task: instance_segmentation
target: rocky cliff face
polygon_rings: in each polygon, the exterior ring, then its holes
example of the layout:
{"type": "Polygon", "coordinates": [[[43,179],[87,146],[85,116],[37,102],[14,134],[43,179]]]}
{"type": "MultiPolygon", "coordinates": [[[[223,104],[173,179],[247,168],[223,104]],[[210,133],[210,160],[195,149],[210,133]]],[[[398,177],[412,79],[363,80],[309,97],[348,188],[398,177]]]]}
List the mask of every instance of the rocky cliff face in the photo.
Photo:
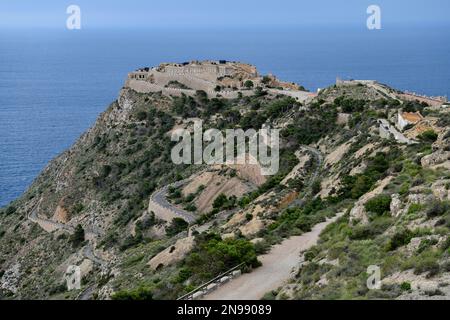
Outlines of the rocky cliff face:
{"type": "Polygon", "coordinates": [[[396,91],[370,83],[327,88],[312,101],[304,103],[269,90],[255,90],[253,95],[234,99],[210,98],[201,91],[192,96],[172,97],[158,93],[140,93],[126,87],[97,121],[71,148],[52,161],[23,195],[0,212],[0,298],[16,298],[104,299],[145,296],[160,299],[175,298],[239,263],[257,267],[256,257],[284,238],[306,232],[318,223],[341,212],[345,214],[325,230],[319,243],[300,257],[298,274],[284,288],[275,288],[266,298],[442,298],[450,296],[445,280],[449,277],[450,177],[448,162],[449,129],[448,114],[443,110],[427,109],[424,105],[394,99],[396,91]],[[276,176],[260,177],[256,166],[240,166],[174,165],[170,158],[171,147],[170,133],[174,128],[191,128],[193,119],[202,119],[207,127],[223,130],[237,127],[258,129],[265,125],[281,129],[280,171],[276,176]],[[434,118],[436,136],[429,132],[418,137],[416,144],[407,145],[379,137],[378,118],[393,119],[400,108],[417,108],[426,116],[434,118]],[[69,265],[80,266],[83,280],[81,290],[66,291],[64,276],[69,265]],[[365,284],[369,264],[381,267],[383,286],[378,290],[369,290],[365,284]],[[175,214],[173,222],[162,213],[168,210],[175,214]]]}

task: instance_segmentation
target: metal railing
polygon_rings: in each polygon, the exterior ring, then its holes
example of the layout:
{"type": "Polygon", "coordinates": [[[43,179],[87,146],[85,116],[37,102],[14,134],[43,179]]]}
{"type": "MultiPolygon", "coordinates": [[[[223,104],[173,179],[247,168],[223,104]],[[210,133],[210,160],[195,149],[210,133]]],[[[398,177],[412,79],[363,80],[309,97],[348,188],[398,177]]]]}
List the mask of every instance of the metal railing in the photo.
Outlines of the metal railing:
{"type": "Polygon", "coordinates": [[[217,289],[217,287],[224,283],[241,274],[241,272],[237,273],[225,281],[223,281],[224,279],[223,278],[228,276],[239,269],[240,268],[247,264],[244,262],[223,273],[209,281],[203,284],[186,294],[178,298],[177,300],[193,300],[196,298],[216,289],[217,289]],[[212,288],[213,289],[207,289],[207,286],[208,287],[212,284],[213,284],[217,285],[212,288]],[[198,297],[194,297],[194,295],[199,292],[200,292],[204,293],[198,296],[198,297]]]}

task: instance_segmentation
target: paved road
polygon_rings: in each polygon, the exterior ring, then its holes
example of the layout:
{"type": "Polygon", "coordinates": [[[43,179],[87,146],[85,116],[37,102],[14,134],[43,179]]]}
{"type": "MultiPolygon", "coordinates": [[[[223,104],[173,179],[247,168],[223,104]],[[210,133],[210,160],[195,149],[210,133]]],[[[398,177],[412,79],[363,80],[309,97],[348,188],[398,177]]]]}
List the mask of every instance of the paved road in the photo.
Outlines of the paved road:
{"type": "Polygon", "coordinates": [[[189,223],[193,223],[196,219],[195,215],[185,210],[183,210],[171,204],[167,199],[168,189],[171,187],[177,188],[181,186],[187,182],[186,180],[183,180],[163,187],[152,194],[151,199],[154,202],[158,205],[170,211],[175,215],[183,219],[189,223]]]}
{"type": "Polygon", "coordinates": [[[300,256],[302,251],[307,250],[316,244],[319,238],[320,234],[328,225],[337,220],[344,213],[340,213],[335,217],[317,225],[311,231],[300,236],[292,237],[273,247],[269,253],[257,258],[262,262],[262,266],[249,273],[243,275],[225,284],[214,291],[204,296],[204,300],[260,300],[266,293],[278,288],[293,276],[294,272],[301,262],[300,256]]]}
{"type": "Polygon", "coordinates": [[[65,230],[71,233],[75,232],[74,231],[74,228],[58,222],[44,218],[39,217],[38,213],[42,199],[40,199],[38,203],[32,210],[30,214],[28,215],[28,219],[33,222],[38,224],[47,232],[51,232],[55,230],[61,230],[59,229],[65,230]]]}
{"type": "MultiPolygon", "coordinates": [[[[28,219],[33,222],[36,223],[47,232],[51,232],[57,230],[64,230],[72,234],[76,230],[71,226],[48,219],[39,217],[38,213],[42,199],[40,199],[37,205],[36,205],[28,216],[28,219]]],[[[82,249],[82,255],[86,258],[92,261],[101,265],[106,265],[107,262],[94,254],[93,244],[90,240],[87,245],[82,249]]],[[[89,235],[94,238],[98,236],[99,234],[97,230],[85,231],[86,234],[85,237],[89,235]]]]}

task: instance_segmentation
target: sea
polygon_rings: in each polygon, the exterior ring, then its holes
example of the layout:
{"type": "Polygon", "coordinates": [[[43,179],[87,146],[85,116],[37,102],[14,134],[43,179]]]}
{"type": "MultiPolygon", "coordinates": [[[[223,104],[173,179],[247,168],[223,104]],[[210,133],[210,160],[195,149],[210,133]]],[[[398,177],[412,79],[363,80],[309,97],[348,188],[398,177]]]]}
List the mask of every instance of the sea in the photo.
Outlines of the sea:
{"type": "Polygon", "coordinates": [[[24,192],[50,160],[71,146],[76,140],[116,98],[129,72],[138,68],[155,66],[162,62],[181,62],[206,59],[240,61],[256,65],[262,74],[272,73],[284,80],[298,83],[312,91],[334,84],[337,76],[344,79],[374,79],[398,89],[434,96],[450,95],[450,27],[441,25],[384,27],[380,30],[369,30],[363,26],[332,27],[316,25],[316,26],[233,28],[197,29],[137,29],[92,29],[70,30],[38,29],[0,30],[0,207],[5,206],[24,192]]]}

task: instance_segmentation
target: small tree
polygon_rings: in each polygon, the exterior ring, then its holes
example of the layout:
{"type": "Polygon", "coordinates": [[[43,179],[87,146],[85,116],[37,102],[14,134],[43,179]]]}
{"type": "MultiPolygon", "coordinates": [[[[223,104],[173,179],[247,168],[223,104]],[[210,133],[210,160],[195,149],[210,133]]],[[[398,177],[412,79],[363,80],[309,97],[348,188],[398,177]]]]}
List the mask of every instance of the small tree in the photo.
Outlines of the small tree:
{"type": "Polygon", "coordinates": [[[176,217],[177,218],[174,218],[169,226],[165,228],[167,236],[171,237],[176,235],[181,232],[187,229],[189,225],[184,219],[176,217]]]}
{"type": "Polygon", "coordinates": [[[380,195],[378,196],[373,198],[366,202],[365,207],[366,210],[377,215],[382,215],[385,213],[390,211],[391,197],[388,195],[380,195]]]}
{"type": "Polygon", "coordinates": [[[12,205],[10,206],[5,210],[5,214],[8,215],[14,214],[16,211],[17,210],[15,206],[12,205]]]}
{"type": "Polygon", "coordinates": [[[438,136],[438,135],[435,131],[431,130],[426,130],[428,131],[425,131],[417,137],[421,140],[428,143],[433,143],[437,140],[438,136]]]}
{"type": "Polygon", "coordinates": [[[253,81],[249,80],[247,80],[246,82],[245,80],[244,86],[248,89],[250,89],[254,87],[254,85],[253,81]]]}
{"type": "Polygon", "coordinates": [[[271,78],[270,77],[266,75],[266,76],[263,77],[262,82],[262,83],[267,85],[268,84],[271,82],[271,78]]]}
{"type": "Polygon", "coordinates": [[[213,203],[213,208],[215,208],[220,209],[227,201],[228,200],[225,194],[221,193],[216,198],[213,203]]]}
{"type": "Polygon", "coordinates": [[[70,238],[71,244],[72,242],[73,247],[77,247],[81,245],[85,240],[85,232],[83,228],[80,224],[78,224],[73,235],[70,238]]]}

